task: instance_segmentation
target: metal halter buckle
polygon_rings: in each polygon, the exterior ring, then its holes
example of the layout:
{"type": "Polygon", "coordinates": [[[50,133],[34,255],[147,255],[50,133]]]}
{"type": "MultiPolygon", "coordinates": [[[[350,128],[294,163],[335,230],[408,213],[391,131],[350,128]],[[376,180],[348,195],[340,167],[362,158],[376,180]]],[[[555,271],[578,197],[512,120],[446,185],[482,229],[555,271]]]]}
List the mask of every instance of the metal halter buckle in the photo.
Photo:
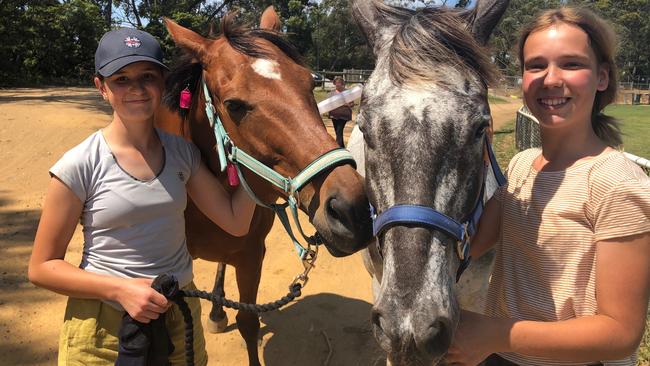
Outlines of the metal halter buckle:
{"type": "Polygon", "coordinates": [[[470,237],[468,231],[468,223],[464,223],[466,224],[463,224],[463,230],[462,239],[457,241],[456,246],[456,250],[458,257],[463,262],[466,258],[466,249],[470,242],[470,237]]]}

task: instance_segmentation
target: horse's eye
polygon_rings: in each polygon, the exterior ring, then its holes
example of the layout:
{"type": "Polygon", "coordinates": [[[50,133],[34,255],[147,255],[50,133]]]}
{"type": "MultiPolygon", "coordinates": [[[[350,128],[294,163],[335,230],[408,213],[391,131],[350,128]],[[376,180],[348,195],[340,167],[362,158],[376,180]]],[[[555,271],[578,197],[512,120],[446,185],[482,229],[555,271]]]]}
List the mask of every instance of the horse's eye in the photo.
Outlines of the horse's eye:
{"type": "Polygon", "coordinates": [[[235,99],[225,100],[224,104],[230,115],[235,119],[241,119],[248,111],[250,109],[246,102],[239,100],[235,99]]]}
{"type": "Polygon", "coordinates": [[[478,127],[475,133],[475,137],[477,140],[482,139],[490,125],[489,121],[485,121],[478,127]]]}

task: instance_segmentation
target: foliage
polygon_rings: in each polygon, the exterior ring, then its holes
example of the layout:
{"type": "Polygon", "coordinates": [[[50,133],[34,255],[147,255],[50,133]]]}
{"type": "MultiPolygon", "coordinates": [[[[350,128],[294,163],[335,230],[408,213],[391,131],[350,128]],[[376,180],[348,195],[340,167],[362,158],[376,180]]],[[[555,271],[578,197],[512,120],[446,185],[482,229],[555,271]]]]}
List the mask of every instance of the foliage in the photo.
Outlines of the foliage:
{"type": "Polygon", "coordinates": [[[307,53],[307,58],[311,65],[317,69],[340,70],[345,68],[370,69],[374,67],[374,58],[371,51],[366,45],[365,39],[351,17],[348,0],[325,0],[318,6],[314,6],[310,16],[310,22],[315,30],[312,36],[314,43],[314,48],[307,53]]]}
{"type": "Polygon", "coordinates": [[[619,55],[617,63],[621,71],[621,79],[638,81],[642,77],[649,78],[650,71],[650,0],[511,0],[508,8],[492,37],[490,44],[496,64],[507,75],[512,76],[520,74],[516,51],[516,45],[519,30],[542,10],[559,7],[563,4],[574,6],[581,6],[590,8],[610,22],[617,32],[619,40],[619,55]]]}
{"type": "Polygon", "coordinates": [[[492,51],[496,66],[507,75],[511,76],[519,74],[519,67],[516,48],[517,42],[519,36],[518,31],[531,21],[540,10],[552,8],[556,7],[560,5],[560,0],[511,0],[509,6],[499,24],[495,29],[490,40],[490,47],[492,51]]]}
{"type": "Polygon", "coordinates": [[[89,80],[94,70],[94,54],[98,40],[106,29],[97,5],[90,0],[71,0],[63,3],[53,0],[42,0],[40,1],[16,1],[4,3],[0,10],[0,52],[4,57],[0,58],[0,79],[3,84],[54,83],[69,83],[89,80]]]}
{"type": "Polygon", "coordinates": [[[645,77],[647,83],[650,76],[650,0],[601,0],[593,1],[581,0],[573,2],[593,9],[611,22],[618,33],[620,43],[617,63],[621,72],[621,79],[638,81],[640,77],[645,77]]]}
{"type": "MultiPolygon", "coordinates": [[[[258,23],[260,14],[269,5],[273,5],[279,14],[289,39],[305,57],[312,69],[369,69],[373,67],[373,57],[351,16],[349,0],[116,0],[0,0],[0,55],[0,85],[13,85],[31,83],[65,83],[87,81],[93,71],[94,50],[101,35],[107,30],[118,25],[128,25],[146,30],[159,39],[168,58],[172,57],[174,46],[162,22],[162,16],[167,16],[203,35],[208,35],[211,26],[217,30],[220,18],[228,11],[238,10],[239,20],[254,25],[258,23]]],[[[519,67],[514,49],[518,30],[540,10],[558,6],[565,3],[590,7],[612,22],[618,32],[621,43],[618,61],[622,80],[640,81],[650,75],[650,0],[511,0],[510,5],[492,38],[490,46],[496,64],[507,75],[519,75],[519,67]]],[[[462,0],[383,0],[388,3],[415,8],[443,3],[450,7],[471,7],[476,1],[462,0]]]]}

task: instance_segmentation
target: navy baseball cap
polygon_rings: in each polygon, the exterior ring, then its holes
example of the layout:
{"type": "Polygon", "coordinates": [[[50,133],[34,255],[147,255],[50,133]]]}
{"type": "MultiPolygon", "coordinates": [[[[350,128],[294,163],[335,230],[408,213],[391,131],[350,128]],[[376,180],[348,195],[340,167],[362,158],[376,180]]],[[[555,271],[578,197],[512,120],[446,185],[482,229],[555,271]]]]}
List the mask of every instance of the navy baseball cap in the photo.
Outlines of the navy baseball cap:
{"type": "Polygon", "coordinates": [[[134,62],[145,61],[152,62],[166,69],[168,69],[163,62],[163,55],[162,50],[158,42],[153,36],[146,32],[132,28],[121,28],[107,32],[101,39],[95,54],[95,71],[106,78],[126,66],[134,62]]]}

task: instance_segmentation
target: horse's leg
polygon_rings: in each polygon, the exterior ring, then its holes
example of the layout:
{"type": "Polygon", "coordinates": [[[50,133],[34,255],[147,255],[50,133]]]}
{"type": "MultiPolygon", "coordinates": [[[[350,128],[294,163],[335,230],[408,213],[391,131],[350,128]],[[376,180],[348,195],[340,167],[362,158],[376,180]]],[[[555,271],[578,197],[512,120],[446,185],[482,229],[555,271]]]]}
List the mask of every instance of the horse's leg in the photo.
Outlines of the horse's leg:
{"type": "MultiPolygon", "coordinates": [[[[252,238],[252,240],[259,240],[258,250],[249,250],[238,260],[238,264],[235,268],[238,289],[240,294],[240,301],[246,303],[256,303],[258,290],[261,274],[262,264],[265,252],[264,238],[252,238]]],[[[241,310],[236,314],[236,319],[239,331],[245,341],[249,358],[249,366],[260,366],[258,350],[260,322],[257,314],[241,310]]]]}
{"type": "MultiPolygon", "coordinates": [[[[220,333],[224,332],[228,324],[228,320],[227,315],[222,306],[213,303],[212,308],[207,321],[207,330],[211,333],[220,333]]],[[[218,263],[214,286],[212,293],[217,296],[225,297],[224,284],[225,279],[226,263],[218,263]]]]}

